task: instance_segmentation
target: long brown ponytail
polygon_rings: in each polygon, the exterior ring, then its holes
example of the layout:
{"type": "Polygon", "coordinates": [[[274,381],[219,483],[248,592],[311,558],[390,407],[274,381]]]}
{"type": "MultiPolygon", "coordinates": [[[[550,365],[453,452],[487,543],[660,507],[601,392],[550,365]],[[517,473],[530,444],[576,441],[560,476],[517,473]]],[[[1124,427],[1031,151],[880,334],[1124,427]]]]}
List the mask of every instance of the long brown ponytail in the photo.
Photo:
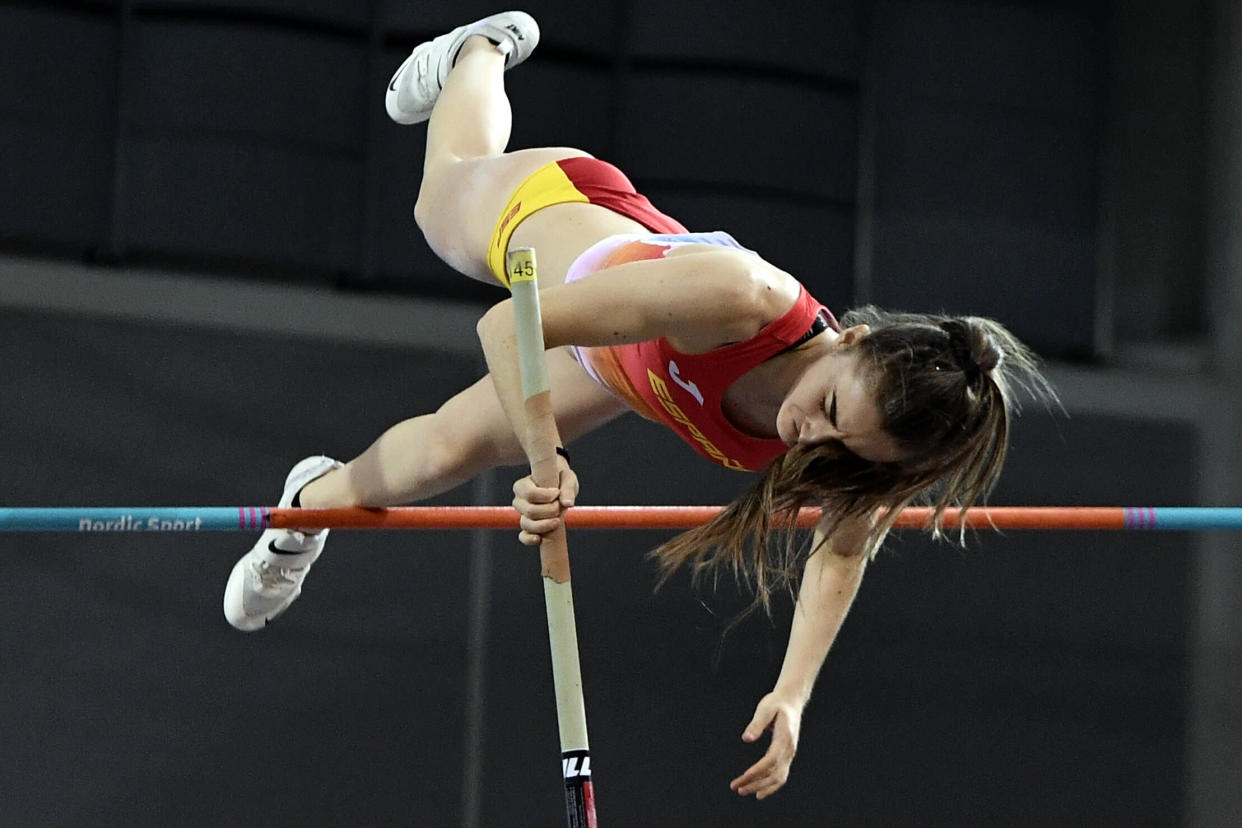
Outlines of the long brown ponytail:
{"type": "Polygon", "coordinates": [[[844,315],[844,326],[866,324],[872,330],[852,346],[878,403],[883,429],[898,441],[910,459],[894,464],[862,460],[836,441],[813,446],[796,446],[774,461],[747,491],[732,502],[713,521],[670,540],[653,551],[666,578],[679,566],[689,563],[696,576],[726,569],[755,591],[756,603],[768,610],[772,593],[781,588],[793,590],[810,549],[792,527],[799,507],[822,507],[827,518],[826,539],[845,519],[875,519],[864,553],[872,555],[902,508],[916,501],[934,506],[933,532],[939,536],[944,511],[953,504],[968,508],[984,500],[998,478],[1007,453],[1011,414],[1017,410],[1016,388],[1050,401],[1056,398],[1029,349],[1000,324],[986,318],[894,313],[867,306],[844,315]]]}

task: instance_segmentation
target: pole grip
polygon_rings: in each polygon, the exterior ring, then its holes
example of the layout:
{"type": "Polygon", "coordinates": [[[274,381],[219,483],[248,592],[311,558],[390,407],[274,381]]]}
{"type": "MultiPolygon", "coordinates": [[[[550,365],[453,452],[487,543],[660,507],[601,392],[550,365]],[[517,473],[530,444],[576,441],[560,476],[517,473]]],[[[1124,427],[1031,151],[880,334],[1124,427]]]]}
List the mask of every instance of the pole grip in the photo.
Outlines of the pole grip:
{"type": "MultiPolygon", "coordinates": [[[[563,525],[542,538],[540,552],[561,749],[567,828],[597,828],[584,703],[566,535],[563,525]]],[[[536,257],[533,248],[515,248],[507,254],[506,267],[513,298],[516,339],[527,423],[525,444],[533,481],[540,487],[559,487],[555,420],[547,371],[538,288],[536,257]]]]}
{"type": "MultiPolygon", "coordinates": [[[[539,486],[551,488],[559,487],[559,473],[557,459],[554,420],[550,391],[543,391],[525,401],[528,420],[527,446],[533,481],[539,486]]],[[[566,534],[563,521],[561,526],[544,536],[540,545],[541,575],[558,583],[568,583],[571,577],[566,534]]]]}

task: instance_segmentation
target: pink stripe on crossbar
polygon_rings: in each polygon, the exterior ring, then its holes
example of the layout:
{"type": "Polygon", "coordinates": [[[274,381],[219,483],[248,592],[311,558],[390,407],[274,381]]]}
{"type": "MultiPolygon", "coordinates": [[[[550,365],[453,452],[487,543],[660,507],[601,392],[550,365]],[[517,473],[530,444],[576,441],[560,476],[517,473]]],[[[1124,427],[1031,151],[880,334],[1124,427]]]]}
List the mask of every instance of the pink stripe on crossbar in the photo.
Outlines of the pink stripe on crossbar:
{"type": "Polygon", "coordinates": [[[242,531],[258,530],[267,528],[270,520],[270,507],[238,507],[238,528],[242,531]]]}
{"type": "Polygon", "coordinates": [[[1136,529],[1153,529],[1156,524],[1156,513],[1154,507],[1128,507],[1126,510],[1126,527],[1136,529]]]}

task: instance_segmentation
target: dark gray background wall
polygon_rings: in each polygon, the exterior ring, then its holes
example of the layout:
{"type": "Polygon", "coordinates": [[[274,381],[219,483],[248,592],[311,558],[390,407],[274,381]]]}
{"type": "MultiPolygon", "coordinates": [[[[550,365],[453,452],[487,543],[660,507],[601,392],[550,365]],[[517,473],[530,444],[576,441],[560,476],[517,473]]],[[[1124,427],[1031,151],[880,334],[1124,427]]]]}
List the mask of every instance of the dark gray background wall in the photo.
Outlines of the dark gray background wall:
{"type": "MultiPolygon", "coordinates": [[[[806,715],[793,781],[778,797],[758,805],[730,793],[726,783],[758,756],[738,736],[779,669],[790,607],[721,636],[745,601],[729,588],[692,590],[682,577],[654,595],[655,571],[644,556],[659,534],[603,532],[573,537],[580,643],[603,825],[884,824],[1175,824],[1179,812],[1185,693],[1186,538],[1073,534],[974,538],[965,551],[903,535],[875,565],[806,715]]],[[[9,536],[0,563],[7,594],[1,631],[6,825],[459,824],[469,647],[485,648],[481,825],[546,826],[559,820],[556,732],[537,559],[505,533],[492,541],[485,639],[468,641],[470,537],[465,533],[337,533],[296,608],[262,634],[242,635],[226,625],[218,609],[224,580],[247,537],[9,536]]],[[[349,457],[391,421],[432,406],[471,376],[471,367],[438,356],[9,311],[0,317],[5,370],[22,379],[0,414],[5,460],[0,486],[6,505],[270,502],[291,459],[316,450],[349,457]]],[[[1094,417],[1057,422],[1036,415],[1024,422],[1004,503],[1174,502],[1192,482],[1193,431],[1094,417]],[[1151,467],[1182,469],[1153,481],[1151,467]]],[[[717,503],[736,491],[743,476],[712,470],[656,427],[631,417],[574,448],[588,502],[717,503]],[[616,446],[642,446],[622,467],[616,446]]],[[[445,502],[470,502],[461,490],[445,502]]]]}
{"type": "MultiPolygon", "coordinates": [[[[1236,407],[1242,400],[1231,319],[1242,318],[1236,217],[1238,16],[1229,3],[886,0],[781,3],[542,0],[526,6],[544,25],[537,57],[508,77],[516,114],[513,146],[573,143],[620,164],[656,203],[696,228],[725,228],[801,278],[835,310],[862,302],[992,314],[1050,356],[1070,417],[1027,412],[997,503],[1237,505],[1236,407]]],[[[392,421],[427,410],[478,374],[467,321],[497,297],[436,262],[411,227],[423,132],[386,121],[379,91],[413,43],[494,9],[481,3],[291,0],[11,2],[0,2],[0,504],[268,503],[291,462],[315,450],[351,457],[392,421]],[[293,309],[263,332],[265,300],[293,309]]],[[[779,668],[790,607],[721,636],[745,598],[677,582],[653,595],[652,533],[583,533],[572,540],[583,664],[603,826],[690,825],[1218,825],[1236,812],[1242,618],[1232,597],[1242,585],[1230,537],[982,534],[963,550],[903,535],[876,562],[809,707],[791,784],[761,805],[729,793],[726,783],[758,756],[737,737],[779,668]]],[[[0,823],[18,825],[558,825],[554,715],[536,563],[506,535],[338,533],[294,612],[260,635],[239,635],[220,618],[220,590],[247,538],[5,537],[0,554],[0,823]]],[[[624,420],[574,447],[590,503],[723,502],[744,480],[706,466],[657,427],[624,420]]],[[[498,472],[487,491],[463,487],[445,502],[504,501],[512,474],[498,472]]]]}

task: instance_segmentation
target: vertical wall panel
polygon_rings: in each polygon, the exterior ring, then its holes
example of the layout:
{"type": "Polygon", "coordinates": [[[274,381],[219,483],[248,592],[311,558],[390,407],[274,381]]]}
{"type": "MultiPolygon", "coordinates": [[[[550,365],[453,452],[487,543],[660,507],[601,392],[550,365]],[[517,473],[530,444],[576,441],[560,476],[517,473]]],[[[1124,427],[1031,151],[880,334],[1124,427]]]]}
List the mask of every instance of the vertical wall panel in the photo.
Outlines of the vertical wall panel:
{"type": "Polygon", "coordinates": [[[229,22],[140,19],[136,28],[128,79],[135,87],[131,127],[144,132],[186,133],[284,143],[296,148],[346,152],[357,151],[364,101],[358,99],[365,59],[359,45],[348,39],[229,22]]]}
{"type": "Polygon", "coordinates": [[[628,5],[630,51],[635,57],[668,59],[682,62],[701,61],[771,67],[838,78],[857,78],[860,47],[856,0],[824,0],[820,2],[722,3],[711,0],[680,0],[675,8],[655,0],[631,0],[628,5]]]}
{"type": "Polygon", "coordinates": [[[878,4],[873,17],[869,85],[873,165],[866,178],[874,203],[872,234],[862,267],[870,277],[870,298],[878,303],[916,310],[968,312],[997,317],[1050,353],[1089,354],[1095,346],[1098,107],[1092,21],[1086,12],[892,0],[878,4]]]}
{"type": "Polygon", "coordinates": [[[268,265],[304,267],[309,271],[350,270],[357,264],[358,207],[361,199],[355,162],[287,151],[275,147],[150,137],[133,142],[128,170],[133,198],[126,216],[129,242],[140,252],[176,257],[197,256],[211,260],[230,259],[260,261],[268,265]]]}
{"type": "Polygon", "coordinates": [[[137,249],[182,256],[233,257],[324,270],[351,270],[358,266],[360,232],[362,103],[358,96],[365,64],[361,46],[350,42],[225,23],[142,21],[137,25],[130,77],[133,117],[129,127],[130,196],[126,214],[126,236],[137,249]]]}
{"type": "Polygon", "coordinates": [[[0,236],[94,249],[105,235],[111,201],[111,172],[117,74],[117,26],[111,16],[64,10],[0,7],[0,194],[0,236]]]}
{"type": "Polygon", "coordinates": [[[572,61],[549,58],[532,61],[506,76],[506,85],[513,111],[513,131],[509,147],[513,149],[546,146],[564,146],[577,147],[602,157],[611,148],[613,79],[609,70],[572,61]]]}
{"type": "Polygon", "coordinates": [[[773,197],[764,198],[745,195],[743,188],[736,194],[694,194],[657,185],[645,189],[657,207],[669,213],[695,231],[726,230],[745,246],[756,251],[772,264],[789,272],[807,287],[812,294],[837,314],[851,306],[853,297],[853,248],[854,216],[851,210],[773,197]]]}
{"type": "Polygon", "coordinates": [[[779,80],[640,70],[628,77],[620,117],[620,160],[634,176],[735,187],[744,192],[747,187],[852,199],[855,190],[857,127],[856,103],[849,97],[779,80]]]}

